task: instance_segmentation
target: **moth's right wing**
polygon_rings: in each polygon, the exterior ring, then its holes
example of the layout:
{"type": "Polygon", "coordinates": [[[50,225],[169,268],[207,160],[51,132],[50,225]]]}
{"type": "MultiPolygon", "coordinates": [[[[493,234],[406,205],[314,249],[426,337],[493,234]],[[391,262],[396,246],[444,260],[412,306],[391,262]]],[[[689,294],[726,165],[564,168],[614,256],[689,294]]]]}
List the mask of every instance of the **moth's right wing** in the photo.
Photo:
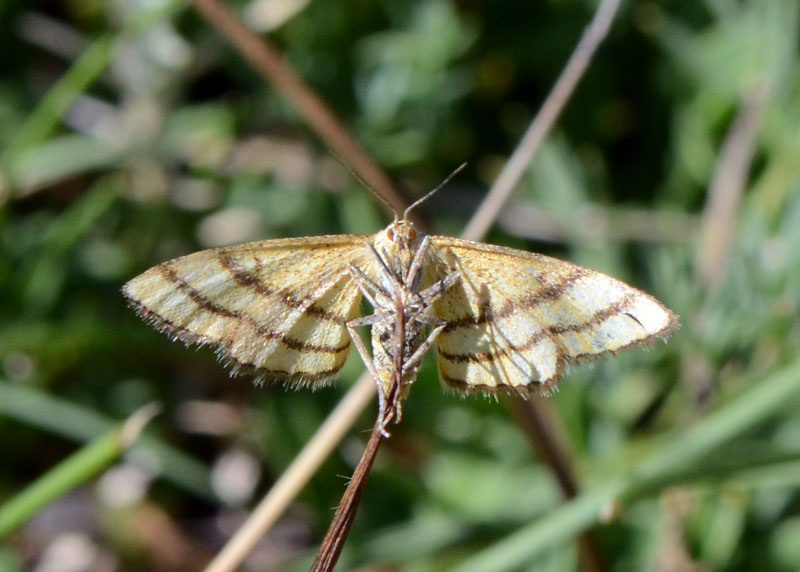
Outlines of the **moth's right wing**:
{"type": "Polygon", "coordinates": [[[357,316],[361,294],[347,270],[348,262],[368,271],[374,263],[369,253],[364,235],[338,235],[272,240],[201,251],[157,265],[126,283],[122,290],[129,302],[143,318],[162,331],[189,344],[211,344],[236,373],[244,370],[260,380],[282,380],[296,386],[317,386],[329,383],[345,363],[350,343],[346,323],[357,316]]]}
{"type": "Polygon", "coordinates": [[[567,363],[585,359],[668,336],[679,324],[677,317],[654,298],[609,276],[563,261],[534,253],[447,237],[431,237],[436,255],[430,259],[434,279],[457,270],[461,279],[433,303],[433,315],[448,322],[437,338],[439,374],[445,383],[462,391],[515,392],[524,395],[533,388],[545,390],[553,387],[567,363]]]}

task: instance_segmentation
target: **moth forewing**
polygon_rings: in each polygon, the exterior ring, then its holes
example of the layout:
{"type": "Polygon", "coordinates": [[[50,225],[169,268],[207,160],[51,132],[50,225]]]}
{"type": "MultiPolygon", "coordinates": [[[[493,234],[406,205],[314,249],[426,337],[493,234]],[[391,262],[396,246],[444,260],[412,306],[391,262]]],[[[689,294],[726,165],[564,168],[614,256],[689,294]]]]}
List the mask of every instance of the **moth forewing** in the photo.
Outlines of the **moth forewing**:
{"type": "Polygon", "coordinates": [[[439,370],[442,381],[458,389],[469,392],[519,391],[525,389],[548,389],[559,379],[566,363],[666,336],[678,326],[675,315],[650,296],[608,276],[559,260],[536,254],[447,237],[434,237],[433,242],[443,258],[460,271],[462,280],[433,303],[433,313],[447,322],[437,341],[439,370]]]}
{"type": "Polygon", "coordinates": [[[221,358],[237,373],[250,373],[260,380],[283,381],[296,386],[304,385],[317,386],[330,382],[344,365],[351,341],[345,324],[357,316],[361,294],[350,277],[346,264],[364,265],[369,259],[365,244],[366,236],[344,235],[266,241],[202,251],[163,263],[134,278],[123,287],[123,293],[140,315],[159,329],[187,343],[214,345],[221,358]]]}

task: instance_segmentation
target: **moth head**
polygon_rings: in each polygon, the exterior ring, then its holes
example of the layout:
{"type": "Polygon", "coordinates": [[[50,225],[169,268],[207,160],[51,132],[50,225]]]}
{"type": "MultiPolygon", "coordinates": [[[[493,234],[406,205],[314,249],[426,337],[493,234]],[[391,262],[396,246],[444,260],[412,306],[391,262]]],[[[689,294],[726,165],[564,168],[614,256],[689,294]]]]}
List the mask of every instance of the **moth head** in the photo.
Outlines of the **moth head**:
{"type": "Polygon", "coordinates": [[[383,231],[376,236],[374,243],[375,249],[383,260],[384,264],[391,272],[395,281],[404,281],[407,275],[415,253],[419,247],[423,236],[418,232],[412,223],[404,219],[396,220],[383,231]]]}
{"type": "Polygon", "coordinates": [[[389,241],[396,244],[398,242],[409,246],[413,245],[417,237],[417,232],[413,224],[407,220],[404,219],[400,220],[396,220],[386,228],[386,235],[389,241]]]}

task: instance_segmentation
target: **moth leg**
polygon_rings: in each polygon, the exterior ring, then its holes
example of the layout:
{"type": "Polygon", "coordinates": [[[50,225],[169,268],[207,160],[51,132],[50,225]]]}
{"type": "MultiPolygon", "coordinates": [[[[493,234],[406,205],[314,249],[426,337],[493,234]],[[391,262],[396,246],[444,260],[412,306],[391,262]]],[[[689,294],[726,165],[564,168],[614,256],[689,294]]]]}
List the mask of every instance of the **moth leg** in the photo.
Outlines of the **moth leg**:
{"type": "Polygon", "coordinates": [[[394,284],[395,290],[399,287],[401,283],[399,279],[390,269],[385,260],[375,248],[373,244],[369,242],[367,242],[368,249],[374,258],[381,268],[382,272],[378,273],[382,276],[387,276],[391,277],[394,284]]]}
{"type": "Polygon", "coordinates": [[[418,294],[422,302],[422,306],[407,318],[409,322],[414,321],[423,324],[434,325],[433,329],[426,339],[414,352],[408,359],[404,365],[402,373],[404,375],[409,371],[419,366],[423,356],[433,345],[440,332],[446,327],[446,321],[440,318],[433,316],[429,316],[424,313],[430,305],[433,300],[440,295],[460,278],[460,272],[455,271],[443,279],[438,281],[418,294]]]}
{"type": "MultiPolygon", "coordinates": [[[[402,375],[418,367],[422,358],[433,345],[439,334],[446,325],[445,321],[434,318],[430,318],[433,320],[437,320],[437,324],[433,329],[426,339],[415,351],[408,359],[403,366],[402,375]]],[[[422,322],[426,324],[431,322],[422,322]]]]}
{"type": "Polygon", "coordinates": [[[419,292],[419,296],[425,301],[427,306],[429,304],[460,279],[461,275],[460,271],[454,271],[448,275],[427,288],[419,292]]]}
{"type": "Polygon", "coordinates": [[[378,386],[379,405],[378,418],[381,419],[381,424],[380,431],[383,437],[388,439],[391,435],[389,431],[386,429],[392,420],[396,418],[396,422],[399,422],[401,417],[401,410],[399,401],[393,408],[387,405],[388,402],[382,388],[378,386]]]}
{"type": "Polygon", "coordinates": [[[384,388],[379,381],[380,378],[374,364],[374,362],[365,345],[355,328],[359,326],[370,325],[386,320],[387,315],[380,313],[376,313],[371,315],[358,318],[348,321],[346,325],[351,338],[361,358],[377,387],[378,399],[378,417],[383,420],[381,428],[381,433],[385,438],[389,438],[390,434],[386,429],[390,421],[395,418],[400,419],[398,408],[390,408],[384,388]]]}
{"type": "MultiPolygon", "coordinates": [[[[399,423],[402,417],[402,406],[400,400],[394,399],[392,404],[388,400],[383,387],[378,385],[379,399],[379,410],[378,417],[381,421],[381,433],[386,438],[390,437],[390,432],[386,429],[391,422],[399,423]]],[[[398,386],[397,391],[401,390],[398,386]]]]}
{"type": "Polygon", "coordinates": [[[427,316],[424,313],[434,300],[455,283],[460,277],[460,272],[455,271],[417,294],[422,303],[419,308],[415,308],[414,312],[409,314],[407,320],[433,325],[437,325],[441,322],[435,318],[427,316]]]}
{"type": "Polygon", "coordinates": [[[348,263],[347,268],[350,273],[352,278],[363,295],[374,308],[382,308],[387,305],[384,303],[379,303],[377,293],[389,300],[390,296],[381,285],[376,283],[363,272],[360,268],[348,263]]]}
{"type": "Polygon", "coordinates": [[[384,312],[377,312],[370,315],[356,318],[347,322],[347,325],[354,327],[370,326],[385,320],[392,314],[384,312]]]}
{"type": "Polygon", "coordinates": [[[393,409],[390,413],[384,420],[382,426],[381,432],[385,437],[389,437],[391,435],[385,429],[394,418],[396,424],[401,422],[402,416],[402,402],[398,401],[393,409]]]}
{"type": "Polygon", "coordinates": [[[420,279],[422,275],[422,265],[425,254],[429,247],[430,241],[430,237],[426,235],[415,253],[410,265],[406,282],[412,290],[416,290],[420,279]]]}
{"type": "MultiPolygon", "coordinates": [[[[363,321],[364,317],[348,322],[346,326],[353,342],[362,360],[377,386],[378,390],[379,410],[379,415],[382,416],[386,406],[386,401],[379,381],[379,377],[373,361],[364,343],[355,328],[359,324],[354,325],[353,322],[363,321]]],[[[371,318],[375,315],[366,317],[371,318]]]]}

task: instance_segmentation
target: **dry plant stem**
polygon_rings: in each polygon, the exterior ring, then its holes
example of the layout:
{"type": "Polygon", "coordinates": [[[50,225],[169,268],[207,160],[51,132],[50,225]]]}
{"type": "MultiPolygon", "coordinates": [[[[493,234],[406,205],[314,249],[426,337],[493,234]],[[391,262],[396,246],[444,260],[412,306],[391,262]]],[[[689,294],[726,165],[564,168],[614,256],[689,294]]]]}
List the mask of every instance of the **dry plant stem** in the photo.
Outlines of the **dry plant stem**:
{"type": "Polygon", "coordinates": [[[521,179],[541,143],[552,128],[589,64],[598,47],[606,36],[620,4],[620,0],[603,0],[551,91],[485,199],[461,236],[471,240],[481,240],[498,216],[501,209],[521,179]]]}
{"type": "Polygon", "coordinates": [[[724,262],[732,234],[738,208],[743,194],[756,146],[756,138],[761,121],[762,113],[767,98],[766,87],[760,84],[754,87],[746,94],[742,105],[732,123],[723,143],[711,182],[709,186],[708,199],[703,215],[702,230],[695,271],[701,283],[709,290],[718,286],[724,274],[724,262]]]}
{"type": "Polygon", "coordinates": [[[517,424],[522,427],[538,457],[545,461],[551,468],[563,493],[568,497],[574,497],[578,491],[572,465],[564,452],[561,444],[565,442],[560,426],[553,420],[554,412],[547,404],[546,399],[539,396],[533,396],[527,401],[509,397],[503,401],[517,424]]]}
{"type": "Polygon", "coordinates": [[[367,477],[377,454],[383,435],[383,420],[379,417],[374,426],[369,440],[358,464],[350,480],[327,532],[321,544],[317,555],[311,567],[311,572],[326,572],[332,570],[337,562],[355,516],[360,499],[365,486],[367,477]]]}
{"type": "MultiPolygon", "coordinates": [[[[576,497],[579,492],[570,456],[567,455],[566,440],[561,432],[561,427],[548,401],[538,396],[532,396],[530,400],[508,399],[504,401],[512,416],[528,438],[538,457],[550,466],[565,497],[569,499],[576,497]]],[[[580,569],[586,572],[598,572],[605,569],[600,552],[590,533],[586,532],[578,536],[578,544],[580,563],[580,569]]]]}
{"type": "MultiPolygon", "coordinates": [[[[338,506],[335,515],[321,544],[316,558],[309,572],[331,572],[335,567],[356,514],[369,472],[372,466],[382,439],[388,436],[386,429],[389,423],[398,417],[399,391],[403,378],[406,332],[405,310],[401,300],[395,299],[394,318],[394,326],[392,339],[393,353],[393,369],[388,391],[381,402],[383,406],[379,411],[370,439],[338,506]]],[[[375,383],[381,383],[376,378],[375,383]]]]}
{"type": "Polygon", "coordinates": [[[523,201],[511,201],[510,207],[500,213],[497,223],[505,232],[522,238],[555,243],[566,243],[571,240],[588,242],[597,241],[650,242],[658,244],[670,243],[685,245],[695,240],[698,233],[700,216],[679,212],[661,212],[647,209],[627,208],[611,208],[598,204],[583,204],[570,214],[569,220],[556,219],[548,212],[523,201]]]}
{"type": "Polygon", "coordinates": [[[270,41],[254,34],[222,3],[215,0],[193,0],[194,6],[219,33],[228,39],[262,76],[276,87],[329,147],[334,151],[399,212],[403,211],[404,201],[383,171],[348,131],[322,99],[284,62],[279,52],[270,41]]]}

